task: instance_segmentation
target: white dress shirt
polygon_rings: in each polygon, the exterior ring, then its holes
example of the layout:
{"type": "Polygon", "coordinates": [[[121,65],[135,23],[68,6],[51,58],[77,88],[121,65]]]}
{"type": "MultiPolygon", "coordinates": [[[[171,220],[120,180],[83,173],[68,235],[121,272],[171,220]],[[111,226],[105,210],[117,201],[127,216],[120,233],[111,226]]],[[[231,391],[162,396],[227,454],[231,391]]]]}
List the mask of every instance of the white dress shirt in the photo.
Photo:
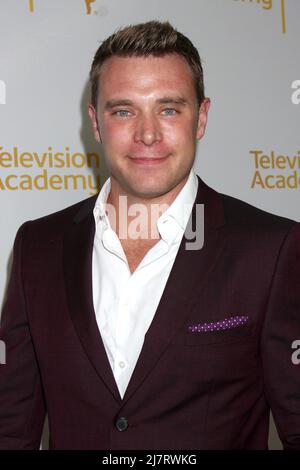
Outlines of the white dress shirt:
{"type": "Polygon", "coordinates": [[[147,253],[133,273],[130,272],[126,256],[116,232],[112,229],[108,218],[105,212],[105,204],[110,191],[110,177],[104,184],[97,199],[94,210],[94,215],[96,227],[93,251],[92,273],[93,285],[93,302],[98,326],[121,398],[123,397],[141,351],[146,333],[152,321],[163,292],[181,242],[197,192],[198,182],[195,172],[191,169],[187,182],[168,209],[157,219],[157,227],[161,238],[147,253]]]}

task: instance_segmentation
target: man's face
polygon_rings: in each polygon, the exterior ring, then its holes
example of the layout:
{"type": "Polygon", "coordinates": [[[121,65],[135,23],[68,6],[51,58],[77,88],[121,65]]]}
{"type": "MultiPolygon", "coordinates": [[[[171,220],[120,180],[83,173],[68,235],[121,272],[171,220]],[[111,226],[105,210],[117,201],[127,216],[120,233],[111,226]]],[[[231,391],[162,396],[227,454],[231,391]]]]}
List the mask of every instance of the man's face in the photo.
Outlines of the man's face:
{"type": "Polygon", "coordinates": [[[96,111],[90,104],[89,111],[96,139],[103,144],[112,181],[119,192],[142,198],[154,198],[165,194],[185,182],[194,161],[196,148],[196,141],[204,135],[210,100],[205,100],[199,110],[191,69],[184,58],[176,54],[171,54],[161,57],[112,57],[104,63],[99,79],[99,92],[96,111]]]}

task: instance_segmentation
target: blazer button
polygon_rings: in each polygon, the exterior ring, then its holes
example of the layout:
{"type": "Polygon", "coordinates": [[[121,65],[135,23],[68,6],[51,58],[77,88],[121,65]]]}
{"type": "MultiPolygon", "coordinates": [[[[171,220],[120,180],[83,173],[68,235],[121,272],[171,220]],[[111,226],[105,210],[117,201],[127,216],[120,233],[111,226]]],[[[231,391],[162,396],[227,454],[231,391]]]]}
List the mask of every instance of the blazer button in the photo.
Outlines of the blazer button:
{"type": "Polygon", "coordinates": [[[128,422],[126,418],[124,417],[122,417],[117,420],[116,425],[117,430],[121,432],[126,430],[128,427],[128,422]]]}

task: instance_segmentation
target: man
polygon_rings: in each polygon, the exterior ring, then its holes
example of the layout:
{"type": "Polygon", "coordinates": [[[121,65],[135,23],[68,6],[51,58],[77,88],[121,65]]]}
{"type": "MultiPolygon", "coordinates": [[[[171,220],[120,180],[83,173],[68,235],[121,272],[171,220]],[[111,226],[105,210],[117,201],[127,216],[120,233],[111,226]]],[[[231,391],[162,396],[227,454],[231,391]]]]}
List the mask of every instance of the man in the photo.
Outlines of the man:
{"type": "Polygon", "coordinates": [[[3,315],[0,337],[7,345],[7,364],[1,367],[0,388],[0,447],[6,449],[38,449],[46,410],[49,418],[50,449],[267,449],[269,413],[272,409],[280,436],[286,449],[300,449],[300,373],[292,358],[292,342],[300,337],[300,229],[296,222],[272,215],[209,188],[192,170],[197,142],[204,135],[210,103],[204,94],[202,67],[198,53],[190,41],[169,24],[154,21],[122,29],[104,41],[96,53],[91,71],[92,99],[89,110],[96,139],[103,144],[111,175],[98,195],[52,215],[26,223],[19,229],[15,242],[13,270],[3,315]],[[204,246],[187,247],[191,222],[198,232],[204,231],[204,246]],[[199,205],[204,205],[204,221],[196,215],[199,205]],[[136,208],[144,208],[137,228],[136,208]]]}

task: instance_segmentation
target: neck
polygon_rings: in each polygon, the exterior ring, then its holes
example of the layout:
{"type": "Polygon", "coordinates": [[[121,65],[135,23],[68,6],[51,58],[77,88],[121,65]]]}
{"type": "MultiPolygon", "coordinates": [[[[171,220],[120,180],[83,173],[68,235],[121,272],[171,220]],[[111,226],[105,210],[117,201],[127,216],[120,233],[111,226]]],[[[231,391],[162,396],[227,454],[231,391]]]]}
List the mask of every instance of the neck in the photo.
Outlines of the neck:
{"type": "Polygon", "coordinates": [[[112,176],[111,179],[111,188],[107,199],[107,203],[114,210],[108,212],[108,218],[113,229],[117,234],[119,238],[123,238],[126,233],[129,238],[140,238],[147,240],[159,239],[160,237],[157,227],[157,221],[159,218],[173,202],[185,184],[188,178],[188,174],[182,181],[169,191],[164,194],[149,198],[126,192],[112,176]]]}

